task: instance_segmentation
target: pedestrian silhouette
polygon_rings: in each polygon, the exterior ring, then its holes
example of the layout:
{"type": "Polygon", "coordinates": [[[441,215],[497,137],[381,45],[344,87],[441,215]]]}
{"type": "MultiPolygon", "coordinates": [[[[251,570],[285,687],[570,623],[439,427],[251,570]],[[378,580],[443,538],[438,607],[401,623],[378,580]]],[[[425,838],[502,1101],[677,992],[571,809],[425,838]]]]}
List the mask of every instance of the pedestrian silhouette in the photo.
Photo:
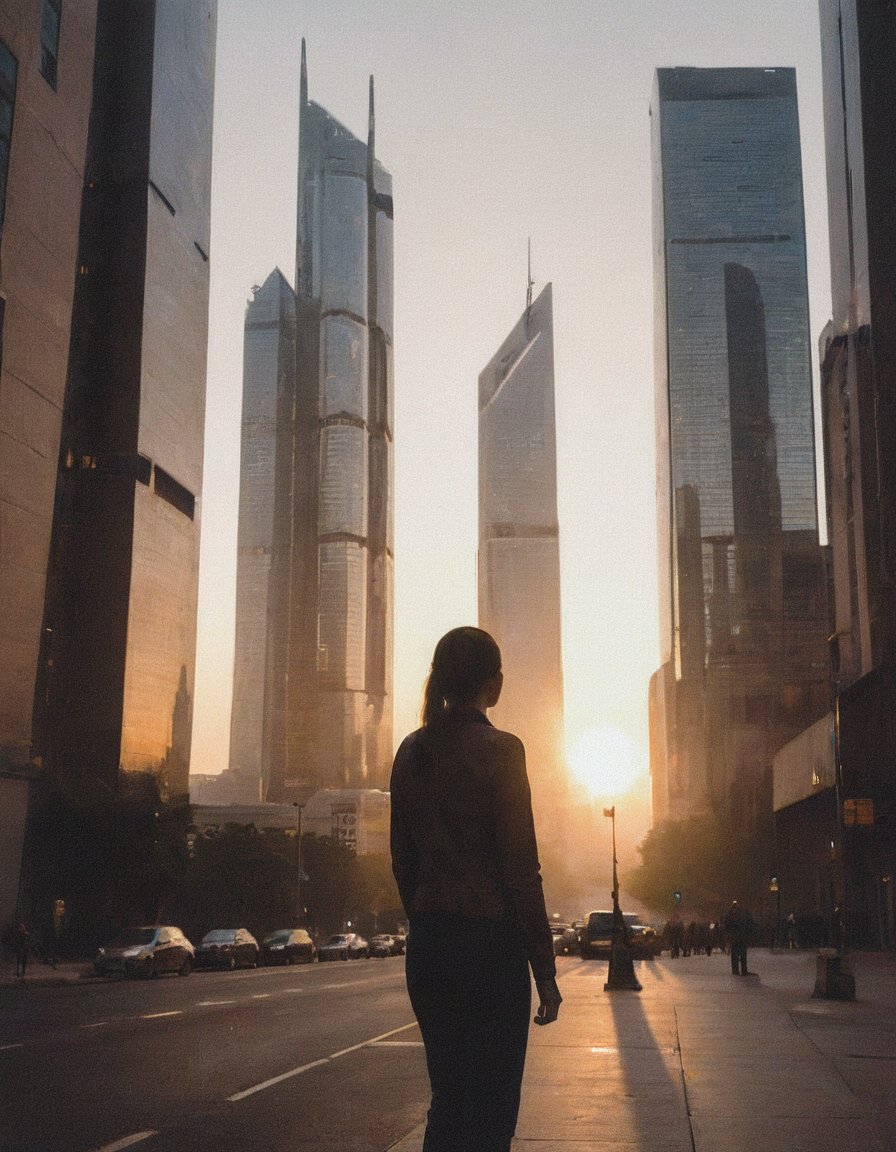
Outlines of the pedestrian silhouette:
{"type": "Polygon", "coordinates": [[[423,1038],[432,1093],[423,1147],[426,1152],[508,1152],[517,1121],[531,1007],[530,965],[539,995],[538,1025],[556,1020],[561,999],[556,982],[552,937],[544,903],[523,745],[514,735],[494,729],[485,712],[498,701],[502,685],[500,649],[488,633],[473,627],[448,632],[437,644],[425,693],[422,728],[405,738],[396,755],[391,782],[391,845],[393,868],[409,924],[406,952],[407,987],[423,1038]]]}

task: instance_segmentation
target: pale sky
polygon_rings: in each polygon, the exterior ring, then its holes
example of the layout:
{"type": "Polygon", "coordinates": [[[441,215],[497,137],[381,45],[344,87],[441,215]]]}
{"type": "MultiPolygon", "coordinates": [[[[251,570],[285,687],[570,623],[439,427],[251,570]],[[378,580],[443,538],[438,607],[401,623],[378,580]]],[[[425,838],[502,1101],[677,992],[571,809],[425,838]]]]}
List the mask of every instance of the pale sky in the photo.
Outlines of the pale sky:
{"type": "MultiPolygon", "coordinates": [[[[395,740],[416,726],[422,686],[436,639],[451,626],[476,622],[477,467],[477,378],[525,307],[527,238],[531,236],[535,291],[553,282],[560,534],[567,748],[588,731],[640,774],[640,819],[647,820],[647,683],[658,662],[656,563],[649,101],[656,66],[796,67],[802,134],[813,351],[830,309],[817,0],[377,0],[219,0],[212,222],[210,333],[199,618],[192,771],[217,773],[227,766],[233,653],[244,307],[252,289],[277,265],[292,283],[294,272],[299,46],[307,38],[310,96],[362,138],[366,136],[368,76],[376,76],[377,156],[393,175],[395,210],[395,740]]],[[[610,779],[595,791],[613,799],[610,779]]]]}

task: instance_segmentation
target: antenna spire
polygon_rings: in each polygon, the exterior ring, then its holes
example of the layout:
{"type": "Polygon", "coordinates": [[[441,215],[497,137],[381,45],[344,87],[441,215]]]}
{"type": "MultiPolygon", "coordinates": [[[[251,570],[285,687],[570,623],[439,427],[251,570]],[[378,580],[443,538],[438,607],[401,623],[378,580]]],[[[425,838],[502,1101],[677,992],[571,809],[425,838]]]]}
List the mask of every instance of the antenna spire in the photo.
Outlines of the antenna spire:
{"type": "Polygon", "coordinates": [[[308,101],[308,80],[307,69],[306,42],[304,36],[301,41],[301,60],[300,83],[300,103],[303,107],[308,101]]]}
{"type": "Polygon", "coordinates": [[[534,281],[532,277],[531,268],[531,236],[528,239],[528,261],[527,284],[526,309],[527,317],[532,305],[534,281]]]}

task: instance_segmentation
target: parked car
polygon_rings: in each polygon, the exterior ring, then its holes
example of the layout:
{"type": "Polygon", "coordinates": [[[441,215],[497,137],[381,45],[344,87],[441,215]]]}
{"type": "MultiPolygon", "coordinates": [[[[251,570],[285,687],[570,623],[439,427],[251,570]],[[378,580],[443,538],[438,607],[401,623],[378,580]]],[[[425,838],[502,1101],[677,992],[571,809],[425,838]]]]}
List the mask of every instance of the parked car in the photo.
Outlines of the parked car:
{"type": "Polygon", "coordinates": [[[579,948],[582,959],[597,958],[609,958],[612,949],[613,927],[613,920],[614,914],[612,910],[591,911],[586,919],[582,932],[579,948]]]}
{"type": "Polygon", "coordinates": [[[318,962],[355,959],[367,955],[368,942],[356,933],[333,934],[326,943],[318,948],[318,962]]]}
{"type": "Polygon", "coordinates": [[[369,944],[368,953],[369,957],[386,957],[400,955],[399,945],[394,936],[387,934],[379,934],[372,937],[369,944]]]}
{"type": "Polygon", "coordinates": [[[560,932],[553,934],[554,955],[570,955],[579,952],[580,940],[579,933],[573,926],[569,925],[562,928],[560,932]]]}
{"type": "Polygon", "coordinates": [[[405,954],[407,938],[406,933],[400,932],[392,934],[392,937],[395,942],[398,956],[405,954]]]}
{"type": "Polygon", "coordinates": [[[305,963],[311,963],[317,954],[317,950],[309,933],[304,929],[282,929],[270,933],[263,938],[261,949],[261,962],[267,965],[305,963]]]}
{"type": "Polygon", "coordinates": [[[195,952],[195,963],[197,967],[234,969],[238,967],[255,967],[258,961],[259,947],[255,938],[244,928],[236,929],[216,929],[206,933],[195,952]]]}
{"type": "Polygon", "coordinates": [[[349,959],[367,958],[369,954],[369,944],[367,940],[358,934],[350,933],[349,952],[349,959]]]}
{"type": "Polygon", "coordinates": [[[636,914],[623,914],[628,930],[628,940],[634,959],[642,959],[653,960],[660,954],[662,947],[662,940],[654,928],[640,922],[636,914]]]}
{"type": "Polygon", "coordinates": [[[130,977],[150,977],[166,972],[176,972],[184,977],[193,969],[195,952],[193,946],[180,929],[169,925],[131,927],[111,943],[99,949],[94,962],[95,971],[100,975],[118,975],[130,977]]]}

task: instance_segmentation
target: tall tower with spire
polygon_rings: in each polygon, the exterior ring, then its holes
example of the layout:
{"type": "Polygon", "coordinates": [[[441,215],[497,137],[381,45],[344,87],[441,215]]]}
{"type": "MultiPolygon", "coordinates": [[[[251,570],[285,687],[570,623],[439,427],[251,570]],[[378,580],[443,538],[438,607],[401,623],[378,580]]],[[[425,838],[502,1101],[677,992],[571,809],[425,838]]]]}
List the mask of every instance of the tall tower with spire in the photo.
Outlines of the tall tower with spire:
{"type": "Polygon", "coordinates": [[[386,787],[392,753],[392,621],[393,589],[392,465],[392,200],[390,175],[375,158],[374,84],[371,76],[367,142],[360,141],[324,109],[308,99],[307,58],[302,44],[296,283],[297,337],[296,431],[290,682],[284,790],[314,787],[386,787]]]}
{"type": "Polygon", "coordinates": [[[501,699],[492,714],[496,724],[519,735],[526,746],[536,817],[546,821],[564,796],[563,723],[559,541],[557,502],[552,293],[549,283],[533,302],[531,270],[527,282],[527,308],[479,377],[479,504],[478,615],[480,625],[493,634],[501,648],[506,680],[501,699]]]}
{"type": "MultiPolygon", "coordinates": [[[[265,510],[251,496],[241,500],[240,534],[253,546],[252,564],[268,573],[263,604],[248,582],[243,633],[256,636],[237,656],[230,768],[241,777],[258,779],[261,799],[300,802],[320,788],[387,788],[392,755],[392,642],[393,586],[392,468],[392,179],[375,158],[374,86],[371,77],[367,142],[360,140],[308,96],[307,50],[303,39],[301,57],[295,297],[278,273],[260,290],[250,310],[255,317],[261,296],[277,287],[277,315],[261,320],[271,360],[266,371],[252,370],[271,392],[265,410],[275,414],[265,473],[270,479],[265,510]],[[293,372],[285,368],[283,339],[276,343],[267,329],[276,328],[294,341],[293,372]],[[266,517],[257,529],[244,533],[243,508],[248,518],[266,517]],[[280,305],[288,298],[294,325],[284,325],[280,305]],[[256,556],[258,542],[269,538],[270,558],[256,556]]],[[[260,469],[245,458],[241,490],[258,488],[260,469]]],[[[240,635],[241,608],[238,596],[237,630],[240,635]]]]}

